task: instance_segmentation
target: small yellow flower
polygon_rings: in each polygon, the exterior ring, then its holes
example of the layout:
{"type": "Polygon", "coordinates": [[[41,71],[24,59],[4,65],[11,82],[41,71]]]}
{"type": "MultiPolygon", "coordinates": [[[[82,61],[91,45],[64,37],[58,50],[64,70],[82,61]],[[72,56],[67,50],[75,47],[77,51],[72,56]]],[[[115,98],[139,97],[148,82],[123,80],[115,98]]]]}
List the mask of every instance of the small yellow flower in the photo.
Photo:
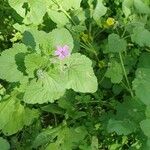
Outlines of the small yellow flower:
{"type": "Polygon", "coordinates": [[[110,26],[114,25],[115,23],[115,19],[110,17],[106,20],[107,25],[110,26]]]}

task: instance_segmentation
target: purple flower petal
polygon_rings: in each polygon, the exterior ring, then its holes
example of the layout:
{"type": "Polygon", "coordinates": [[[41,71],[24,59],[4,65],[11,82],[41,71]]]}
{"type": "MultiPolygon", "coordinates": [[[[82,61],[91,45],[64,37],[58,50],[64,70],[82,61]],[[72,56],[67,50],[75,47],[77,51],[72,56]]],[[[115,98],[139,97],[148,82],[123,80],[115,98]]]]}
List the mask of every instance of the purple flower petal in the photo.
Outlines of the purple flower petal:
{"type": "Polygon", "coordinates": [[[55,52],[55,55],[58,56],[59,59],[63,59],[69,56],[70,56],[69,47],[70,46],[64,45],[66,46],[61,47],[63,46],[57,46],[57,48],[55,52]]]}

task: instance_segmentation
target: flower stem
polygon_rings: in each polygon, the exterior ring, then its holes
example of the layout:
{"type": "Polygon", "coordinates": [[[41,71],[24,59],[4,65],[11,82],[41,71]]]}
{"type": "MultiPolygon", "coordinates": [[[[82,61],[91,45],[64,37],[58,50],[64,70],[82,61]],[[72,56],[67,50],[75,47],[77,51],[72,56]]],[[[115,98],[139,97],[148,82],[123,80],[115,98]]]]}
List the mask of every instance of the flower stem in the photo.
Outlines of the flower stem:
{"type": "Polygon", "coordinates": [[[128,87],[130,91],[131,96],[134,97],[134,95],[132,89],[131,89],[129,81],[127,75],[124,65],[124,64],[121,52],[120,51],[119,56],[121,63],[122,69],[127,83],[128,87]]]}

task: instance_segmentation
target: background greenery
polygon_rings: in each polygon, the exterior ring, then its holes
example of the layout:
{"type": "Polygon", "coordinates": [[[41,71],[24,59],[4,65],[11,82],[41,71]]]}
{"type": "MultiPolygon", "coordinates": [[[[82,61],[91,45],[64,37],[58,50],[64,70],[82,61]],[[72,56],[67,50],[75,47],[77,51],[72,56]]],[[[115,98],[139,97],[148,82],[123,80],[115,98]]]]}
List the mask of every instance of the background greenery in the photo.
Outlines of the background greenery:
{"type": "Polygon", "coordinates": [[[32,0],[23,0],[19,1],[15,0],[0,0],[0,49],[1,53],[0,60],[0,137],[0,150],[6,150],[10,149],[19,150],[28,150],[33,149],[48,150],[150,150],[150,47],[150,0],[32,0]],[[52,66],[46,63],[48,59],[55,61],[52,57],[55,47],[58,43],[68,45],[72,51],[71,59],[64,61],[61,65],[52,66]],[[75,63],[77,73],[72,71],[71,79],[74,83],[71,84],[66,78],[67,74],[58,77],[58,67],[63,67],[75,63]],[[59,79],[59,85],[57,85],[57,93],[54,93],[52,85],[50,76],[55,79],[59,79]],[[38,68],[46,68],[48,74],[43,74],[38,68]],[[47,77],[46,80],[42,80],[43,75],[47,77]],[[91,72],[88,76],[83,72],[91,72]],[[46,86],[48,82],[51,84],[46,86]]]}

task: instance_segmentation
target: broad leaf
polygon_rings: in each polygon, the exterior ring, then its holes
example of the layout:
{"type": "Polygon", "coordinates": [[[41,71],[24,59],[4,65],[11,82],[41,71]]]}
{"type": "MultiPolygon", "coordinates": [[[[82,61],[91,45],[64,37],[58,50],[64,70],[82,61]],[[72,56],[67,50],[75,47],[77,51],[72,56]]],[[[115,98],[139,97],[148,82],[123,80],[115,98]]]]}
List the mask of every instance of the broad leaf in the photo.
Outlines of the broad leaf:
{"type": "Polygon", "coordinates": [[[16,133],[21,130],[23,130],[21,129],[25,126],[28,126],[33,123],[34,119],[37,119],[39,115],[38,111],[33,109],[32,110],[28,108],[24,108],[24,106],[18,103],[18,104],[15,105],[15,108],[11,117],[8,122],[4,127],[2,130],[5,135],[11,135],[16,133]]]}
{"type": "Polygon", "coordinates": [[[23,32],[23,43],[27,46],[31,48],[31,49],[36,51],[39,55],[42,51],[47,54],[50,46],[51,45],[50,42],[49,34],[43,31],[40,31],[35,28],[30,28],[29,30],[26,26],[25,29],[21,32],[23,32]]]}
{"type": "Polygon", "coordinates": [[[0,138],[0,146],[1,150],[9,150],[10,149],[10,145],[7,140],[1,137],[0,138]]]}
{"type": "Polygon", "coordinates": [[[103,0],[98,0],[97,3],[95,10],[94,9],[93,17],[97,24],[101,26],[101,17],[105,15],[107,11],[107,9],[103,4],[103,0]]]}
{"type": "Polygon", "coordinates": [[[33,145],[31,145],[35,148],[39,147],[40,146],[48,143],[53,141],[55,137],[56,138],[57,137],[59,132],[60,132],[62,128],[63,127],[59,126],[55,128],[49,128],[45,129],[40,133],[39,133],[33,142],[33,145]]]}
{"type": "Polygon", "coordinates": [[[121,134],[126,135],[127,135],[133,132],[134,132],[134,130],[135,128],[133,123],[129,120],[124,120],[122,121],[118,120],[110,119],[108,123],[108,124],[107,128],[108,132],[115,132],[119,135],[123,135],[121,134]]]}
{"type": "Polygon", "coordinates": [[[134,0],[134,5],[136,9],[139,13],[148,14],[150,14],[150,8],[147,4],[142,1],[144,0],[134,0]]]}
{"type": "Polygon", "coordinates": [[[56,23],[58,27],[59,26],[60,27],[66,25],[68,22],[69,24],[69,19],[68,18],[63,12],[59,12],[54,10],[49,9],[48,12],[48,14],[52,21],[56,23]]]}
{"type": "Polygon", "coordinates": [[[120,38],[119,35],[113,33],[109,35],[108,40],[108,51],[114,53],[118,53],[126,50],[127,42],[123,39],[120,38]]]}
{"type": "Polygon", "coordinates": [[[47,60],[44,56],[43,58],[40,54],[32,53],[34,54],[30,54],[25,57],[25,61],[26,71],[28,73],[29,77],[34,77],[35,75],[35,71],[39,69],[43,69],[42,68],[45,64],[46,66],[47,60]]]}
{"type": "Polygon", "coordinates": [[[7,124],[9,120],[12,116],[12,114],[15,108],[15,100],[12,98],[8,98],[10,99],[0,102],[0,129],[1,129],[7,124]]]}
{"type": "Polygon", "coordinates": [[[73,40],[72,36],[68,30],[64,28],[59,28],[61,29],[55,29],[50,33],[49,34],[50,40],[49,40],[51,45],[50,46],[51,50],[54,52],[55,49],[56,51],[57,46],[62,46],[66,45],[70,47],[69,48],[70,52],[71,52],[74,46],[73,40]]]}
{"type": "Polygon", "coordinates": [[[57,9],[59,8],[61,12],[62,11],[64,10],[68,11],[70,9],[75,9],[76,10],[80,8],[80,6],[81,0],[73,0],[69,1],[69,4],[67,0],[52,0],[54,1],[50,1],[49,4],[51,9],[56,11],[60,11],[57,9]]]}
{"type": "Polygon", "coordinates": [[[149,131],[150,123],[150,119],[146,119],[140,122],[140,126],[145,135],[150,138],[150,129],[149,131]]]}
{"type": "Polygon", "coordinates": [[[126,17],[128,17],[131,13],[131,8],[133,5],[133,0],[124,0],[122,4],[122,9],[126,17]]]}
{"type": "Polygon", "coordinates": [[[81,92],[85,93],[87,92],[92,93],[96,92],[97,88],[97,80],[94,74],[92,67],[92,61],[88,58],[85,56],[78,53],[74,53],[76,54],[72,54],[69,58],[64,61],[64,64],[67,66],[65,72],[66,70],[65,76],[67,87],[69,90],[70,88],[77,92],[81,92]]]}
{"type": "Polygon", "coordinates": [[[16,63],[17,55],[21,54],[22,56],[22,54],[27,52],[27,47],[26,49],[25,45],[21,44],[15,44],[13,47],[13,48],[8,49],[2,52],[2,55],[0,57],[0,78],[6,80],[10,82],[16,82],[20,81],[23,77],[23,73],[18,70],[18,67],[16,63]]]}
{"type": "Polygon", "coordinates": [[[14,0],[8,0],[9,4],[12,8],[16,10],[16,11],[20,16],[24,18],[23,22],[26,24],[32,24],[32,23],[36,25],[40,24],[41,22],[42,24],[43,17],[47,11],[47,9],[49,5],[48,6],[48,1],[46,0],[42,1],[44,0],[20,0],[22,1],[14,0]],[[28,9],[26,4],[26,7],[23,7],[25,3],[27,3],[29,8],[28,9]],[[26,10],[29,9],[29,11],[26,10]],[[40,9],[39,7],[40,5],[40,9]]]}
{"type": "Polygon", "coordinates": [[[32,110],[28,108],[24,108],[24,106],[20,104],[18,99],[14,97],[11,97],[6,100],[2,101],[0,104],[0,128],[3,132],[6,135],[10,135],[14,134],[19,131],[26,125],[26,126],[30,125],[33,121],[33,119],[37,118],[39,114],[37,110],[32,109],[32,110]],[[28,115],[29,114],[31,115],[28,115]]]}
{"type": "Polygon", "coordinates": [[[65,86],[62,85],[61,77],[59,73],[55,72],[53,74],[49,74],[49,76],[47,73],[40,71],[42,72],[38,72],[38,75],[40,79],[37,81],[35,80],[31,81],[30,85],[27,88],[25,92],[24,99],[25,102],[28,103],[33,104],[37,103],[41,104],[47,102],[54,102],[54,100],[59,99],[64,94],[65,90],[65,86]]]}
{"type": "Polygon", "coordinates": [[[140,46],[146,46],[150,47],[150,32],[148,30],[141,26],[137,27],[135,27],[133,31],[133,34],[131,36],[132,41],[139,45],[140,46]]]}
{"type": "Polygon", "coordinates": [[[150,69],[140,68],[136,71],[136,77],[133,82],[133,88],[135,91],[136,95],[144,104],[149,105],[150,105],[150,79],[149,77],[150,73],[150,69]]]}
{"type": "Polygon", "coordinates": [[[141,68],[145,68],[150,69],[150,53],[148,52],[144,52],[146,53],[142,53],[139,59],[138,67],[141,68]]]}
{"type": "Polygon", "coordinates": [[[123,73],[122,69],[121,64],[116,61],[112,61],[109,65],[109,67],[105,75],[106,77],[110,78],[112,83],[120,83],[123,78],[123,73]]]}

